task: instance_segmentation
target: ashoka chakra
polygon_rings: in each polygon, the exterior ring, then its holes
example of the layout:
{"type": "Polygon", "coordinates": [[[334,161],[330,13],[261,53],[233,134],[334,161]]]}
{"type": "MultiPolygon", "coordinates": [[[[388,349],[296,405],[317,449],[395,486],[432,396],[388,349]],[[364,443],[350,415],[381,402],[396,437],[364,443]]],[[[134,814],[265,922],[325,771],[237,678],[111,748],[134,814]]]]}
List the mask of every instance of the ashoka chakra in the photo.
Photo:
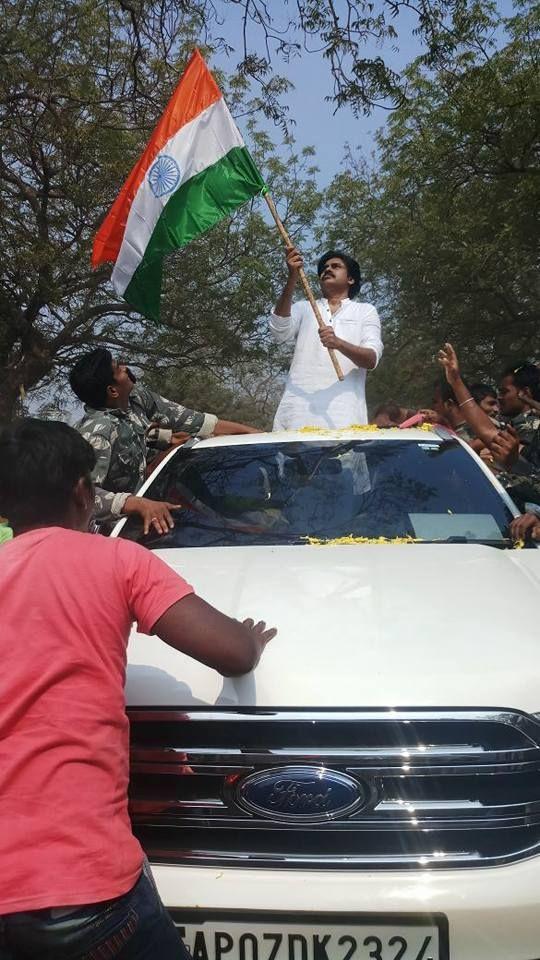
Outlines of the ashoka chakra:
{"type": "Polygon", "coordinates": [[[150,187],[155,196],[159,198],[173,191],[179,182],[180,178],[180,171],[177,163],[170,155],[161,155],[154,163],[149,172],[148,179],[150,187]]]}

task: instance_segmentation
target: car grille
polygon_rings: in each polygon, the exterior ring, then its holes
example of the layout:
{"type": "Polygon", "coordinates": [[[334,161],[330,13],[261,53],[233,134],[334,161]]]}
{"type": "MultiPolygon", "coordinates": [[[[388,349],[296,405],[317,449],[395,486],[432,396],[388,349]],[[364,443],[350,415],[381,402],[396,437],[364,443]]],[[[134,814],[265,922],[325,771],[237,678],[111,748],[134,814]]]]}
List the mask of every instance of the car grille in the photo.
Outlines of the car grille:
{"type": "Polygon", "coordinates": [[[164,863],[331,868],[382,868],[484,866],[518,860],[538,853],[540,845],[540,723],[519,711],[497,709],[391,710],[281,710],[189,708],[186,713],[175,709],[136,708],[129,711],[131,726],[131,769],[130,806],[134,830],[151,860],[164,863]],[[360,785],[367,800],[362,808],[324,823],[284,822],[243,809],[236,801],[238,786],[252,773],[307,766],[339,772],[360,785]]]}

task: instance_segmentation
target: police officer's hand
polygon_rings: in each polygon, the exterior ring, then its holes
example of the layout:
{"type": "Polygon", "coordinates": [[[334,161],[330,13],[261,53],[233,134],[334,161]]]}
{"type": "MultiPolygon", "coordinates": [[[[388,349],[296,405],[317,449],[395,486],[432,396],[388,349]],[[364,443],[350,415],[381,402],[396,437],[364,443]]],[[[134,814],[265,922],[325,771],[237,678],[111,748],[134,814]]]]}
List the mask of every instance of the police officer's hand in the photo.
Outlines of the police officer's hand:
{"type": "Polygon", "coordinates": [[[513,540],[517,541],[531,539],[536,541],[540,540],[540,518],[531,513],[526,513],[514,519],[510,525],[510,534],[513,540]]]}
{"type": "Polygon", "coordinates": [[[519,436],[513,427],[509,425],[505,430],[498,431],[494,438],[489,445],[489,447],[495,459],[508,470],[516,463],[519,457],[520,443],[519,436]]]}
{"type": "Polygon", "coordinates": [[[170,511],[178,509],[181,506],[165,502],[151,500],[143,497],[129,496],[126,501],[123,508],[122,513],[128,515],[136,515],[140,516],[143,523],[143,531],[144,535],[148,534],[151,528],[157,533],[161,535],[169,532],[174,526],[174,520],[170,511]]]}
{"type": "Polygon", "coordinates": [[[183,444],[190,439],[192,439],[192,435],[188,433],[184,432],[173,432],[171,439],[171,446],[175,447],[183,444]]]}

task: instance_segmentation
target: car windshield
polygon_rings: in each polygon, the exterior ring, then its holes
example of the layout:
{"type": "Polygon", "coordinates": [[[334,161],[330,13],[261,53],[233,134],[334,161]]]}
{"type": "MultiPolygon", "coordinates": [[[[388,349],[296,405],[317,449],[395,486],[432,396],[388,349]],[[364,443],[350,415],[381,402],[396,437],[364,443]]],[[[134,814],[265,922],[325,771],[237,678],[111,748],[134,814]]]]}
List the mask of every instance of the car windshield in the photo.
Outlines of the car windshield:
{"type": "Polygon", "coordinates": [[[140,521],[133,516],[124,526],[119,536],[140,541],[151,549],[268,544],[296,544],[347,538],[411,538],[420,542],[488,542],[500,546],[510,545],[506,534],[512,515],[506,503],[470,455],[455,440],[316,440],[297,442],[255,443],[179,450],[150,485],[144,496],[177,504],[174,529],[162,537],[152,533],[143,538],[140,521]]]}

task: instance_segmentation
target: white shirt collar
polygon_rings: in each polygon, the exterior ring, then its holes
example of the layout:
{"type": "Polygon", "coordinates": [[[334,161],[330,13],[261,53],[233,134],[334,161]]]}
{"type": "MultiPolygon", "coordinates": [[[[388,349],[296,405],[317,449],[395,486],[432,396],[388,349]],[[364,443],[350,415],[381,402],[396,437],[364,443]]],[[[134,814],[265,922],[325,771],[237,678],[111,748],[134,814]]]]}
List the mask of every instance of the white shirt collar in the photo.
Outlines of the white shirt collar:
{"type": "MultiPolygon", "coordinates": [[[[351,302],[350,298],[346,297],[347,298],[343,298],[338,309],[339,309],[350,302],[351,302]]],[[[328,298],[321,298],[328,308],[329,308],[329,303],[327,299],[328,298]]]]}

